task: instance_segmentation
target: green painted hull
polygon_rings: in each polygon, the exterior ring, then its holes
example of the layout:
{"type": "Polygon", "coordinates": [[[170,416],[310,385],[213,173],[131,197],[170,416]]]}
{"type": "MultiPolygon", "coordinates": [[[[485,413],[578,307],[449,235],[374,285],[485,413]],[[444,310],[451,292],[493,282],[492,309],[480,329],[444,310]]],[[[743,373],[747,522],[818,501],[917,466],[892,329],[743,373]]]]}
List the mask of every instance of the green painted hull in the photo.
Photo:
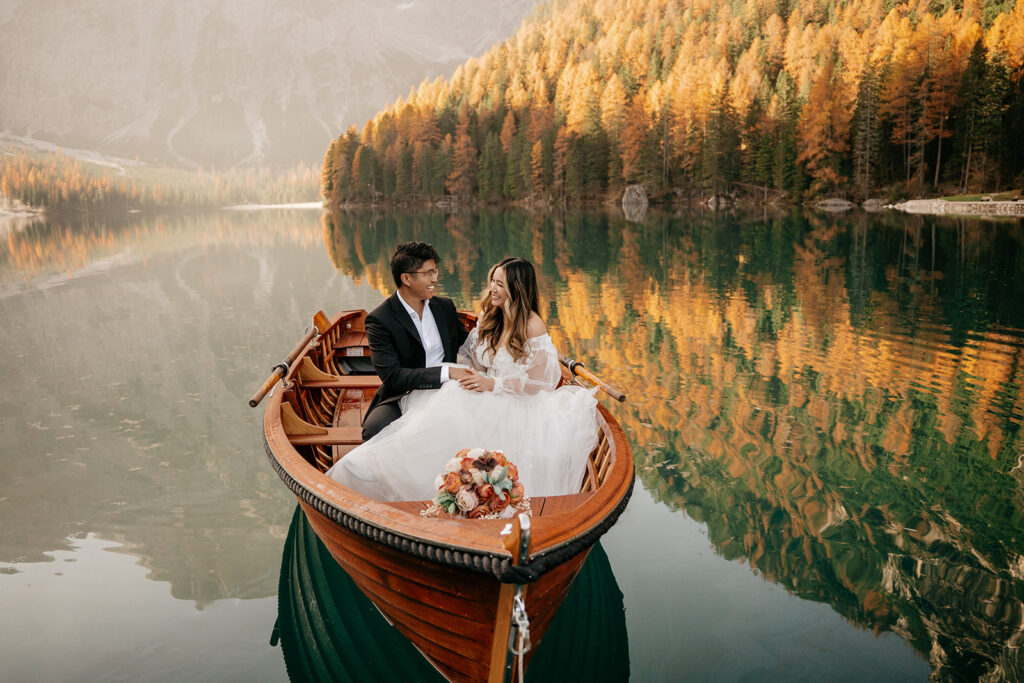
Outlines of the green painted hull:
{"type": "MultiPolygon", "coordinates": [[[[289,677],[293,681],[445,681],[434,668],[405,637],[392,627],[332,558],[297,506],[283,551],[278,596],[279,604],[275,638],[279,637],[289,677]]],[[[624,681],[629,679],[628,645],[622,594],[617,585],[606,554],[598,542],[593,548],[526,671],[526,680],[539,681],[564,680],[624,681]]]]}

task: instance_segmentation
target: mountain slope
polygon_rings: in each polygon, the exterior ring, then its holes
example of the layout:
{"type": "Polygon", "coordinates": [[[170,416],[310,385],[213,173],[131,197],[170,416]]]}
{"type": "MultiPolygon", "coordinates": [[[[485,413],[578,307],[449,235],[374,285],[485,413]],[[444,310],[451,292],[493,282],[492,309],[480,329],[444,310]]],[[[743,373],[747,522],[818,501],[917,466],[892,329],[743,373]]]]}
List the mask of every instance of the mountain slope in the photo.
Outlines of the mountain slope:
{"type": "Polygon", "coordinates": [[[786,2],[682,0],[567,0],[547,4],[527,19],[513,37],[459,67],[448,81],[424,82],[413,96],[382,111],[360,132],[353,131],[331,144],[324,165],[324,194],[334,203],[392,197],[453,195],[487,201],[598,198],[636,181],[656,193],[720,195],[742,185],[799,196],[839,192],[868,196],[881,190],[896,194],[935,192],[938,188],[986,190],[1024,179],[1024,2],[931,3],[925,0],[790,0],[786,2]]]}
{"type": "Polygon", "coordinates": [[[247,0],[226,4],[198,0],[84,3],[71,0],[12,0],[0,6],[0,130],[124,156],[210,167],[250,162],[319,162],[325,143],[352,122],[360,122],[421,79],[442,74],[511,33],[533,0],[418,0],[403,3],[377,3],[367,0],[312,0],[281,2],[247,0]]]}

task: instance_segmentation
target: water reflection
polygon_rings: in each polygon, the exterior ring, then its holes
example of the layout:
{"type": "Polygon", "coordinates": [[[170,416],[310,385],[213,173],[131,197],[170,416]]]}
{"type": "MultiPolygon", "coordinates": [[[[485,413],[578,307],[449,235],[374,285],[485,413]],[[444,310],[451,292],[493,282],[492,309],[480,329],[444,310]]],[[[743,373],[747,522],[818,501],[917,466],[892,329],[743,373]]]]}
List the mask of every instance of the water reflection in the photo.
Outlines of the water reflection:
{"type": "Polygon", "coordinates": [[[253,215],[234,211],[132,215],[91,215],[34,219],[0,223],[0,299],[28,291],[48,288],[74,278],[107,272],[114,267],[142,263],[154,257],[194,249],[208,250],[226,247],[245,248],[272,248],[283,245],[300,246],[307,249],[319,242],[318,235],[308,227],[314,213],[308,210],[293,210],[253,215]]]}
{"type": "Polygon", "coordinates": [[[152,580],[169,582],[171,596],[202,608],[222,598],[255,598],[273,595],[276,577],[273,566],[287,528],[291,497],[265,463],[255,414],[244,400],[308,322],[310,312],[335,296],[362,303],[376,300],[377,293],[335,273],[324,253],[317,213],[281,212],[244,215],[223,212],[84,221],[42,220],[13,230],[0,245],[0,375],[6,388],[0,398],[0,562],[46,562],[50,551],[68,549],[68,538],[93,533],[139,557],[152,580]]]}
{"type": "Polygon", "coordinates": [[[937,677],[1022,678],[1022,599],[1024,595],[1024,398],[1024,251],[1021,225],[909,216],[803,216],[750,220],[712,215],[668,216],[649,211],[642,224],[596,213],[334,214],[318,220],[307,213],[226,213],[31,223],[6,232],[0,244],[0,374],[7,390],[0,397],[0,561],[38,563],[86,532],[120,543],[178,598],[202,606],[224,597],[249,598],[274,594],[274,566],[293,500],[263,460],[256,414],[244,405],[254,385],[290,346],[313,310],[374,305],[392,286],[386,258],[397,241],[417,238],[432,241],[443,255],[441,286],[464,307],[476,301],[489,266],[510,253],[528,256],[537,264],[546,318],[557,345],[629,392],[631,401],[614,409],[632,441],[642,484],[664,505],[702,521],[718,554],[741,561],[800,597],[821,601],[862,627],[898,632],[931,662],[937,677]]]}
{"type": "MultiPolygon", "coordinates": [[[[281,560],[278,618],[273,632],[279,640],[291,681],[441,681],[445,680],[408,640],[390,625],[337,564],[313,532],[300,508],[296,506],[281,560]]],[[[607,556],[599,543],[594,546],[527,669],[526,681],[585,680],[619,682],[629,680],[628,645],[622,594],[615,581],[607,556]]]]}
{"type": "Polygon", "coordinates": [[[746,222],[714,216],[648,216],[642,226],[595,214],[540,215],[497,213],[410,216],[335,213],[324,218],[326,246],[338,269],[362,275],[382,292],[388,288],[387,255],[397,240],[431,240],[442,255],[442,286],[464,306],[474,301],[489,265],[507,254],[527,255],[537,264],[548,323],[559,347],[589,362],[636,399],[618,412],[632,439],[642,481],[661,501],[706,523],[715,549],[728,558],[743,558],[756,570],[800,596],[829,603],[855,624],[899,633],[931,662],[935,676],[1024,678],[1022,599],[1024,595],[1024,453],[1021,440],[1024,328],[1024,241],[1020,225],[922,217],[798,216],[746,222]]]}

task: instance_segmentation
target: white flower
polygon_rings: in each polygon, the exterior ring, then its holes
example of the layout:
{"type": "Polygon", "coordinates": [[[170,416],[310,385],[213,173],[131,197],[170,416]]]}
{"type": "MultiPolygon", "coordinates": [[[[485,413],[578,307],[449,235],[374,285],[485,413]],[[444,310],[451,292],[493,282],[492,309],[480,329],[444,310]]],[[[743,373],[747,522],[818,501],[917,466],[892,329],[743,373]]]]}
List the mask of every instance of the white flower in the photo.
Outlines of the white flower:
{"type": "Polygon", "coordinates": [[[444,469],[444,473],[448,473],[457,472],[461,469],[461,460],[458,458],[452,458],[445,464],[444,469]]]}
{"type": "Polygon", "coordinates": [[[478,498],[472,491],[467,488],[463,488],[457,493],[455,498],[455,502],[459,509],[464,512],[468,512],[474,509],[478,504],[478,498]]]}
{"type": "Polygon", "coordinates": [[[498,516],[499,519],[510,519],[515,515],[517,511],[513,506],[510,505],[505,508],[501,510],[498,516]]]}
{"type": "Polygon", "coordinates": [[[485,454],[485,450],[481,448],[472,448],[468,453],[466,457],[468,457],[475,460],[481,457],[485,454]]]}
{"type": "Polygon", "coordinates": [[[474,485],[480,485],[486,482],[486,473],[481,470],[474,467],[470,471],[474,485]]]}
{"type": "Polygon", "coordinates": [[[435,479],[434,485],[435,489],[441,489],[444,485],[444,476],[439,474],[435,479]]]}

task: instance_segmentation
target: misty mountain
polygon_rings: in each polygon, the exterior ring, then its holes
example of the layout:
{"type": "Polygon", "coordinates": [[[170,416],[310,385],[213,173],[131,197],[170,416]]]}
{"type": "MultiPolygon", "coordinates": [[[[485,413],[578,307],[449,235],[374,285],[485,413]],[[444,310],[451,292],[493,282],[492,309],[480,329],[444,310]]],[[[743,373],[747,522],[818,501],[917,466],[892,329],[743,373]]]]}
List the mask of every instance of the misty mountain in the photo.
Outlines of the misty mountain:
{"type": "Polygon", "coordinates": [[[450,75],[454,67],[514,32],[534,0],[414,0],[398,3],[380,3],[369,0],[237,0],[226,4],[195,0],[113,0],[100,3],[69,0],[4,0],[0,5],[0,131],[113,154],[187,166],[223,167],[240,163],[319,163],[331,139],[353,124],[360,126],[377,111],[426,78],[450,75]]]}

